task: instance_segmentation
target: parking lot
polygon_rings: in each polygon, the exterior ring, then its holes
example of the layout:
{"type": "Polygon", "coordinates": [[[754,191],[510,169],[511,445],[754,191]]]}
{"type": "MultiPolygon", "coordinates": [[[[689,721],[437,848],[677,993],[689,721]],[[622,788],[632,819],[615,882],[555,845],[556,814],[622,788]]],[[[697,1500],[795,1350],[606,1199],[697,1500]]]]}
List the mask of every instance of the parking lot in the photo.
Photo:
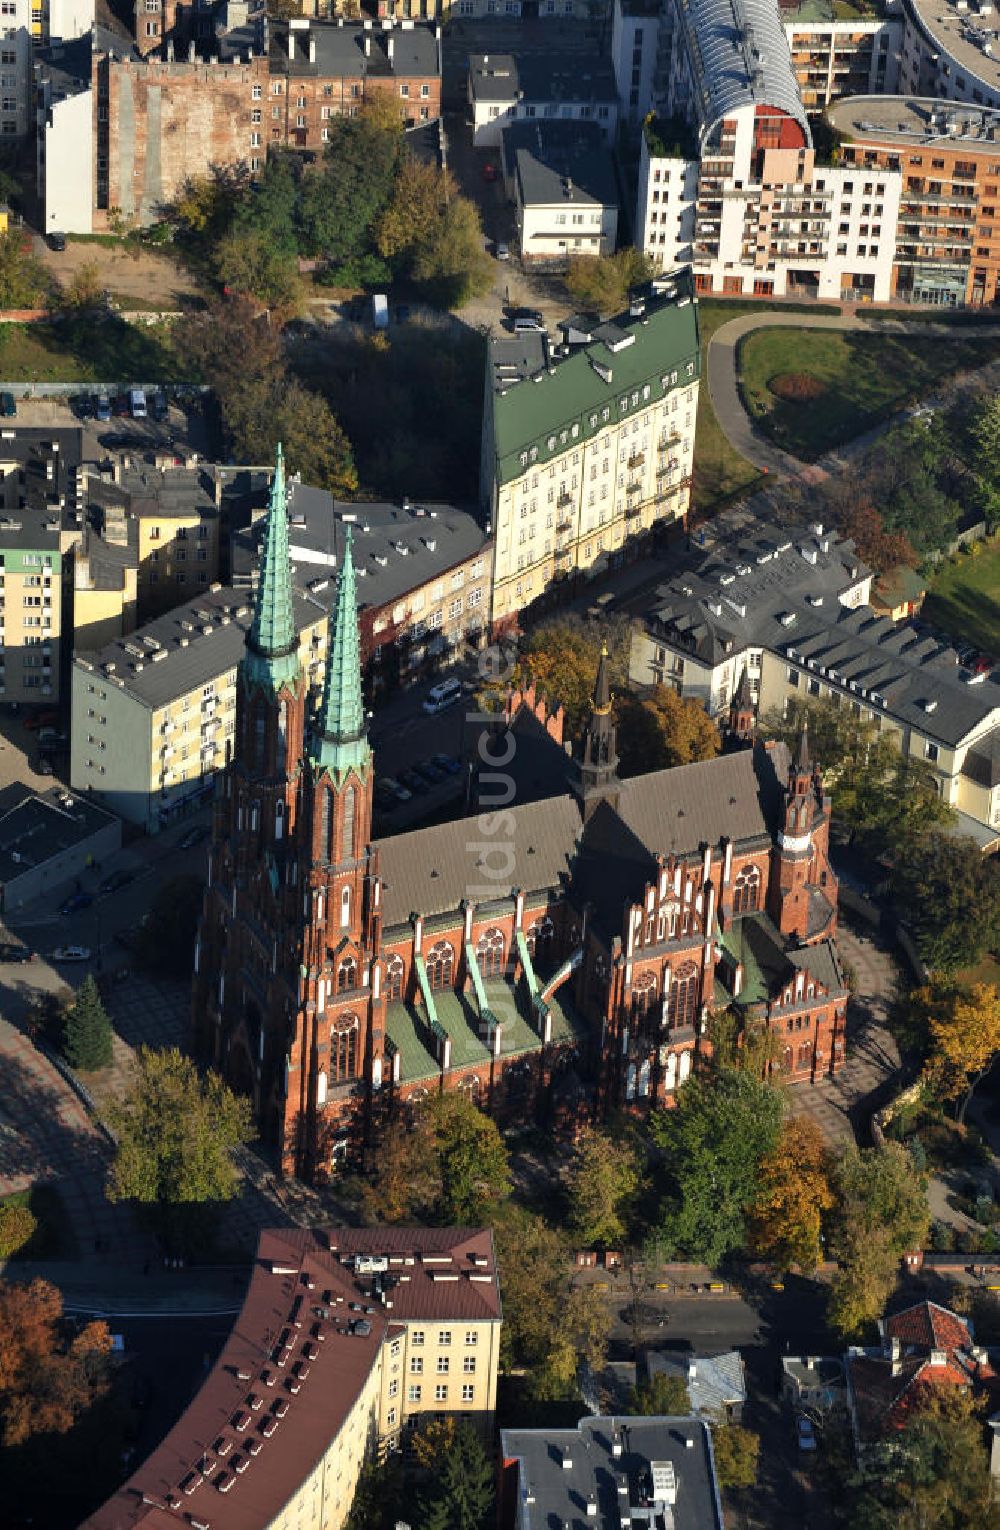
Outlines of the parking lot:
{"type": "Polygon", "coordinates": [[[108,396],[113,407],[118,400],[118,410],[109,421],[100,421],[93,417],[95,393],[82,389],[70,396],[16,397],[16,416],[5,424],[5,428],[26,428],[49,429],[80,427],[83,432],[83,458],[88,461],[100,461],[110,452],[132,451],[146,455],[172,450],[179,456],[193,453],[205,458],[211,456],[211,439],[203,407],[197,398],[187,399],[183,405],[170,400],[165,418],[158,420],[149,415],[144,419],[131,418],[122,394],[108,396]],[[79,402],[85,399],[89,413],[83,418],[79,402]]]}

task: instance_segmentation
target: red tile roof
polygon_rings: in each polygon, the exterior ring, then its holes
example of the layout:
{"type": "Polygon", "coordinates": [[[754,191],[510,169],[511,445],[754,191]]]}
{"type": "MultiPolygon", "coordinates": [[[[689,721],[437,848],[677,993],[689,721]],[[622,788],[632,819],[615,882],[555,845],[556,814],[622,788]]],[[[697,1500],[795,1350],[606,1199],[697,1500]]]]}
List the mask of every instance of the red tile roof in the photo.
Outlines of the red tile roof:
{"type": "Polygon", "coordinates": [[[934,1302],[925,1300],[884,1319],[883,1329],[887,1339],[898,1338],[903,1346],[913,1346],[928,1350],[939,1349],[947,1352],[970,1349],[972,1344],[971,1330],[967,1321],[950,1310],[934,1302]]]}
{"type": "Polygon", "coordinates": [[[316,1465],[346,1420],[377,1358],[384,1339],[406,1319],[500,1321],[500,1305],[490,1229],[332,1229],[328,1234],[294,1228],[262,1232],[245,1302],[216,1365],[181,1418],[129,1481],[86,1521],[81,1530],[178,1530],[199,1521],[219,1530],[261,1530],[271,1523],[316,1465]],[[357,1257],[379,1262],[376,1271],[355,1268],[357,1257]]]}

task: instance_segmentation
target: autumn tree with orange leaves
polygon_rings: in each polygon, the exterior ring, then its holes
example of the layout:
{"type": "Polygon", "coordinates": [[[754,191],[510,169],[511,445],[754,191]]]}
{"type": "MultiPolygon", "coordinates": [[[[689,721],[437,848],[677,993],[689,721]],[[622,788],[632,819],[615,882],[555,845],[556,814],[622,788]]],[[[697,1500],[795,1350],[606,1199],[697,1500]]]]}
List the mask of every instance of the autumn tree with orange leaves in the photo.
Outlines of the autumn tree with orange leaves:
{"type": "Polygon", "coordinates": [[[956,1100],[956,1120],[962,1125],[975,1090],[991,1070],[1000,1054],[1000,994],[993,984],[976,983],[967,988],[956,988],[939,979],[912,994],[914,1005],[926,1020],[932,1047],[925,1073],[928,1084],[943,1098],[956,1100]]]}
{"type": "Polygon", "coordinates": [[[110,1387],[111,1336],[105,1322],[91,1322],[73,1337],[63,1322],[62,1294],[48,1282],[38,1278],[27,1284],[0,1283],[0,1439],[6,1447],[21,1445],[38,1434],[65,1434],[110,1387]]]}
{"type": "Polygon", "coordinates": [[[761,1164],[760,1187],[750,1218],[750,1244],[756,1254],[784,1272],[794,1266],[807,1274],[812,1273],[822,1258],[820,1235],[822,1215],[835,1204],[829,1181],[829,1160],[822,1136],[813,1119],[800,1115],[785,1117],[776,1149],[761,1164]]]}

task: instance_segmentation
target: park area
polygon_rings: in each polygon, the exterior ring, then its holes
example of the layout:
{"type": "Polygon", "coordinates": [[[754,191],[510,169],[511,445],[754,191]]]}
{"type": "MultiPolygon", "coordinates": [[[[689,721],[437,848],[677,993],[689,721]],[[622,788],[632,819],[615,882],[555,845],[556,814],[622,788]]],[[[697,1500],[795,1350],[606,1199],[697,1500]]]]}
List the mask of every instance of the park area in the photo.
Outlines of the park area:
{"type": "Polygon", "coordinates": [[[923,612],[926,618],[954,636],[980,648],[995,660],[1000,661],[1000,536],[995,536],[955,555],[942,564],[929,589],[923,612]]]}
{"type": "Polygon", "coordinates": [[[801,460],[814,461],[839,444],[861,434],[906,403],[920,399],[946,377],[982,366],[997,357],[997,341],[956,335],[913,336],[780,328],[756,330],[742,340],[739,361],[742,391],[746,407],[759,428],[779,446],[801,460]]]}

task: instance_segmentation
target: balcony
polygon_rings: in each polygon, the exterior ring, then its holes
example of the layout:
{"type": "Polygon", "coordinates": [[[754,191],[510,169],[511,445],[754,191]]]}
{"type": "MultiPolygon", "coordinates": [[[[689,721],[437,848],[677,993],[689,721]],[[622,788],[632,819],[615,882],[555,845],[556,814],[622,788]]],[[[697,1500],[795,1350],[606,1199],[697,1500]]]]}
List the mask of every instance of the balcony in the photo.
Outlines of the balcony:
{"type": "Polygon", "coordinates": [[[629,470],[633,470],[642,466],[645,462],[645,451],[634,452],[628,459],[627,466],[629,470]]]}
{"type": "Polygon", "coordinates": [[[559,534],[572,530],[574,523],[573,519],[564,517],[556,523],[555,531],[559,534]]]}
{"type": "Polygon", "coordinates": [[[643,485],[641,481],[633,481],[626,485],[626,495],[631,496],[642,494],[643,489],[643,485]]]}
{"type": "Polygon", "coordinates": [[[562,507],[568,507],[573,504],[573,496],[568,492],[564,490],[559,493],[557,500],[557,506],[562,507]]]}

